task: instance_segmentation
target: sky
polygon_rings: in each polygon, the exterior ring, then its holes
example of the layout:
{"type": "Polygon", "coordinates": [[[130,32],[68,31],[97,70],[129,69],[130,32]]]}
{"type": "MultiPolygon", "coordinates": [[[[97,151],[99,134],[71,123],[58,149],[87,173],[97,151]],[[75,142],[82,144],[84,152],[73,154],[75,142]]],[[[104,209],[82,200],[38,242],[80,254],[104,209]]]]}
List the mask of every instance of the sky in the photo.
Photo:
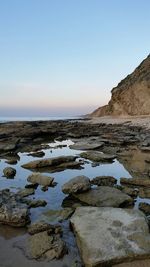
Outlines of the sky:
{"type": "Polygon", "coordinates": [[[150,0],[144,0],[48,0],[0,0],[0,116],[62,116],[86,114],[107,103],[111,96],[111,89],[118,84],[120,80],[133,71],[137,66],[150,52],[150,0]]]}

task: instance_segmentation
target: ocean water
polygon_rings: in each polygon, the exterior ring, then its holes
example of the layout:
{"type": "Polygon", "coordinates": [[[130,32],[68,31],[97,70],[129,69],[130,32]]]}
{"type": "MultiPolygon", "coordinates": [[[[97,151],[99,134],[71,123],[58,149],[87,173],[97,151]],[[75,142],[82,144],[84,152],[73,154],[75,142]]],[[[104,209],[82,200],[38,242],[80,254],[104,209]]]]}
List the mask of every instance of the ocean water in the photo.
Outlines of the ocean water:
{"type": "Polygon", "coordinates": [[[0,123],[12,121],[36,121],[43,120],[41,121],[57,120],[62,120],[75,119],[79,119],[82,117],[80,116],[52,116],[44,117],[40,117],[36,116],[38,117],[0,117],[0,123]]]}

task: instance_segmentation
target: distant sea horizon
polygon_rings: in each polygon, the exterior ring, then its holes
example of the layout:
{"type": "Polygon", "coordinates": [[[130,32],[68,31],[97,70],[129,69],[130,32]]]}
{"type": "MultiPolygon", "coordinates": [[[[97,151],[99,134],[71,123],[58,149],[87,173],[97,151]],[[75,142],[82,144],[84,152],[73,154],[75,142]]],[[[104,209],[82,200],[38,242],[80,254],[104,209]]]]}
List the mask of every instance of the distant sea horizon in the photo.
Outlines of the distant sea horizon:
{"type": "Polygon", "coordinates": [[[15,117],[7,117],[3,116],[5,117],[0,117],[0,123],[6,122],[17,121],[38,121],[42,120],[43,121],[60,120],[75,119],[79,119],[83,117],[81,116],[45,116],[41,117],[37,116],[25,117],[13,116],[15,117]]]}

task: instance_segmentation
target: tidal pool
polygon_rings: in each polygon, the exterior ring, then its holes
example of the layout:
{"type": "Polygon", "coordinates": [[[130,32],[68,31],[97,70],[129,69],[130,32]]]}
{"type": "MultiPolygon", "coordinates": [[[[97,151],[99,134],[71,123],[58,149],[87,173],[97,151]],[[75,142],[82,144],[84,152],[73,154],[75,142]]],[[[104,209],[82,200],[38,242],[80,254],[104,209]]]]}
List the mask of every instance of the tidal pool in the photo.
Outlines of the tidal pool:
{"type": "MultiPolygon", "coordinates": [[[[6,226],[0,225],[0,267],[35,267],[71,267],[82,266],[79,255],[75,240],[73,234],[70,230],[68,221],[64,221],[62,225],[64,233],[63,237],[67,244],[69,252],[62,260],[56,260],[49,262],[30,260],[24,255],[23,251],[15,245],[19,243],[23,243],[25,238],[27,234],[25,229],[17,229],[6,226]]],[[[84,175],[93,178],[97,176],[105,175],[114,176],[118,181],[118,185],[120,177],[130,178],[131,176],[129,173],[120,162],[116,160],[112,163],[108,164],[102,164],[93,168],[90,161],[86,161],[82,169],[76,169],[66,170],[59,172],[49,173],[51,172],[46,172],[42,173],[53,177],[57,183],[56,187],[51,187],[45,192],[42,191],[40,185],[36,190],[34,195],[29,197],[32,199],[43,199],[47,201],[47,205],[45,207],[35,208],[30,210],[31,214],[31,222],[43,219],[48,221],[48,217],[45,215],[47,211],[52,210],[58,210],[62,209],[62,202],[66,197],[61,190],[62,185],[69,180],[74,177],[80,175],[84,175]]],[[[0,162],[0,189],[10,188],[9,189],[15,192],[24,187],[27,183],[27,178],[32,172],[21,167],[21,165],[33,160],[39,159],[39,158],[28,156],[27,153],[19,153],[20,159],[16,165],[8,165],[3,158],[0,162]],[[16,175],[14,179],[8,179],[3,176],[3,169],[9,166],[14,167],[17,171],[16,175]]],[[[69,149],[69,145],[73,144],[69,139],[61,142],[50,143],[51,148],[43,150],[45,152],[45,156],[41,159],[60,156],[75,155],[79,155],[82,151],[69,149]],[[66,147],[59,148],[58,145],[66,145],[66,147]]],[[[140,201],[138,198],[138,202],[140,201]]],[[[22,247],[20,244],[20,248],[22,247]]]]}

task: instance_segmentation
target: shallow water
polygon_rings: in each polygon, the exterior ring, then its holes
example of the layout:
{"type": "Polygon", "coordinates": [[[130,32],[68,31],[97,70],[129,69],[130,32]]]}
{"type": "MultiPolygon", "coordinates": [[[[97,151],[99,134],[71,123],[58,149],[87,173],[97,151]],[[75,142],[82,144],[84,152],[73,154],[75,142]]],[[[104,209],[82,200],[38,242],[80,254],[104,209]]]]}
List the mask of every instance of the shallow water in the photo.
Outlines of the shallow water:
{"type": "MultiPolygon", "coordinates": [[[[0,267],[20,267],[21,264],[24,267],[28,267],[32,266],[41,267],[60,267],[71,267],[77,259],[78,263],[80,260],[74,237],[72,233],[69,229],[69,225],[68,221],[63,222],[64,238],[66,242],[69,249],[69,254],[59,261],[46,262],[30,260],[25,257],[22,250],[15,246],[16,242],[22,242],[26,236],[26,229],[16,229],[6,226],[0,226],[0,267]]],[[[47,220],[49,219],[45,216],[45,212],[51,209],[55,210],[62,208],[62,200],[66,197],[61,190],[61,186],[66,182],[72,178],[79,175],[85,175],[91,178],[98,176],[104,175],[108,175],[113,176],[118,179],[118,185],[120,177],[124,177],[128,178],[132,176],[129,173],[120,162],[116,160],[112,163],[108,164],[101,164],[96,167],[92,167],[90,161],[83,165],[83,169],[79,170],[67,170],[59,172],[51,173],[44,172],[43,174],[49,175],[53,177],[58,184],[53,188],[49,188],[48,191],[44,192],[41,190],[40,186],[37,188],[34,195],[29,197],[36,199],[43,199],[47,201],[47,206],[33,209],[31,209],[31,220],[32,222],[43,219],[47,220]]],[[[33,160],[40,159],[30,156],[28,156],[27,153],[19,153],[20,159],[16,165],[8,165],[3,158],[0,162],[0,189],[8,188],[12,191],[16,191],[24,187],[27,183],[27,177],[32,172],[21,167],[21,165],[33,160]],[[6,166],[10,166],[14,167],[18,171],[14,179],[6,179],[3,175],[3,170],[6,166]]],[[[45,154],[46,155],[42,158],[46,158],[67,155],[79,155],[81,151],[73,150],[69,148],[69,145],[73,143],[69,140],[61,142],[57,142],[49,144],[52,148],[44,150],[45,154]],[[57,146],[62,144],[68,146],[61,148],[57,148],[57,146]]],[[[140,200],[139,197],[135,207],[137,207],[140,200]]],[[[79,262],[78,266],[82,266],[79,262]]]]}

